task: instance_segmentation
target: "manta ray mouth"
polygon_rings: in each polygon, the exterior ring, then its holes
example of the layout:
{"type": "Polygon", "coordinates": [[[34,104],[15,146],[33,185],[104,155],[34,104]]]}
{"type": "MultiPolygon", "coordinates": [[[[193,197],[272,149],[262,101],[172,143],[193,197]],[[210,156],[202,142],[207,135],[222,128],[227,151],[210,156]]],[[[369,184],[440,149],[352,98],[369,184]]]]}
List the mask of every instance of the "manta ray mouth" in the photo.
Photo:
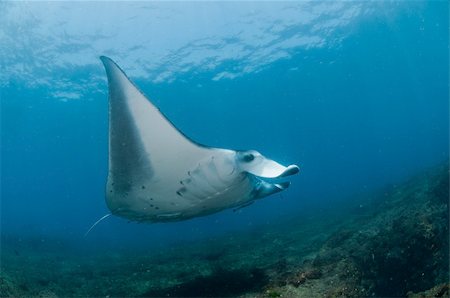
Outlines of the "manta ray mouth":
{"type": "Polygon", "coordinates": [[[277,176],[273,177],[268,177],[255,175],[257,178],[279,189],[280,191],[285,189],[289,187],[291,183],[290,181],[286,181],[286,177],[291,176],[298,173],[300,170],[298,166],[296,165],[288,165],[282,173],[277,176]]]}
{"type": "Polygon", "coordinates": [[[265,169],[260,173],[256,172],[248,171],[252,174],[257,177],[264,179],[271,179],[269,180],[287,177],[296,174],[300,171],[299,167],[296,165],[290,165],[286,167],[280,165],[273,162],[271,162],[277,166],[275,167],[271,167],[271,164],[265,169]]]}
{"type": "Polygon", "coordinates": [[[299,167],[296,165],[290,165],[276,178],[281,177],[279,178],[284,177],[290,176],[296,174],[300,171],[299,167]]]}

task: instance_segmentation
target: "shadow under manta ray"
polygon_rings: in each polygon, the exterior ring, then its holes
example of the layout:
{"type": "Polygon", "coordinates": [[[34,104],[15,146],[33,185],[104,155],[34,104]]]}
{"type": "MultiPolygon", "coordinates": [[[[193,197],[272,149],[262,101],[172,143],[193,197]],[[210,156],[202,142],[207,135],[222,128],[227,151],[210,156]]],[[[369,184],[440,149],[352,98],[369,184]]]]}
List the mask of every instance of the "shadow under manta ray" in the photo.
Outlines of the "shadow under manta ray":
{"type": "Polygon", "coordinates": [[[255,200],[284,190],[289,186],[290,182],[273,183],[259,179],[284,177],[298,173],[299,169],[296,165],[284,166],[267,158],[255,151],[239,151],[203,146],[185,136],[143,95],[114,61],[107,57],[100,57],[106,70],[109,88],[109,170],[106,191],[106,203],[112,214],[135,221],[161,222],[178,221],[209,214],[233,207],[247,206],[255,200]]]}

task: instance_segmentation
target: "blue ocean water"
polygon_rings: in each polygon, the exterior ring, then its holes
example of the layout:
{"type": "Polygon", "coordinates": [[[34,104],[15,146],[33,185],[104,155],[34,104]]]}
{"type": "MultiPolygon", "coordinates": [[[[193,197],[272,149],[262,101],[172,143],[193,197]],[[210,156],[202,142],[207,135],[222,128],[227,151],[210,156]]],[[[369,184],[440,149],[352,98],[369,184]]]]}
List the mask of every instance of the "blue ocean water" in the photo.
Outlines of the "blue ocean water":
{"type": "Polygon", "coordinates": [[[86,246],[101,247],[105,245],[141,247],[214,236],[227,231],[244,231],[263,224],[269,225],[286,218],[299,217],[344,204],[348,198],[400,182],[418,172],[448,159],[449,149],[448,3],[444,1],[418,2],[394,1],[362,2],[173,2],[0,2],[1,170],[1,234],[58,237],[86,246]],[[107,135],[107,82],[99,55],[110,55],[182,132],[200,143],[222,148],[255,149],[281,163],[300,165],[301,173],[293,177],[291,187],[280,195],[271,196],[237,212],[227,211],[183,222],[147,225],[128,222],[119,218],[111,218],[97,226],[86,239],[83,235],[93,222],[108,212],[104,200],[108,158],[107,135]]]}

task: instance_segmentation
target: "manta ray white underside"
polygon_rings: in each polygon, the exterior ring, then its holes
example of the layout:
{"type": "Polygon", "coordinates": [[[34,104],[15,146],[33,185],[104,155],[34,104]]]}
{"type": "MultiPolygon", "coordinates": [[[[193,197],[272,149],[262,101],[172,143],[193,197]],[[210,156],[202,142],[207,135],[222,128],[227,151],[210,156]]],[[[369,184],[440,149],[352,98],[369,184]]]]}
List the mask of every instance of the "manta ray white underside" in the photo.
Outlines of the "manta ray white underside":
{"type": "Polygon", "coordinates": [[[106,191],[106,202],[112,214],[136,221],[160,222],[165,221],[177,221],[210,214],[227,208],[245,206],[257,199],[282,191],[289,186],[289,182],[273,183],[260,178],[275,178],[287,176],[297,173],[300,169],[295,165],[285,166],[266,158],[256,151],[239,151],[209,147],[198,144],[181,133],[136,87],[114,61],[106,57],[101,57],[107,73],[109,89],[109,170],[106,191]]]}

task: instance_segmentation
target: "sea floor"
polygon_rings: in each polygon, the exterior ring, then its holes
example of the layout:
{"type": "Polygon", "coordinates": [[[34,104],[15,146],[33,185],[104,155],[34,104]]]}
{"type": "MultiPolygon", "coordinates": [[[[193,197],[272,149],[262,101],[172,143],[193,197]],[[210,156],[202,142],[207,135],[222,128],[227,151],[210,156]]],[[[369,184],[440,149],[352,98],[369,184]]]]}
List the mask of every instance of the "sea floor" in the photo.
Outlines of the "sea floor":
{"type": "Polygon", "coordinates": [[[244,297],[365,297],[369,296],[386,297],[449,297],[449,168],[447,163],[419,175],[400,185],[388,187],[371,196],[354,200],[344,208],[331,208],[327,211],[303,215],[295,219],[287,219],[275,225],[265,225],[246,232],[232,233],[194,242],[188,242],[157,251],[146,252],[126,250],[84,253],[57,239],[23,239],[9,235],[2,235],[1,254],[0,297],[244,297]]]}

